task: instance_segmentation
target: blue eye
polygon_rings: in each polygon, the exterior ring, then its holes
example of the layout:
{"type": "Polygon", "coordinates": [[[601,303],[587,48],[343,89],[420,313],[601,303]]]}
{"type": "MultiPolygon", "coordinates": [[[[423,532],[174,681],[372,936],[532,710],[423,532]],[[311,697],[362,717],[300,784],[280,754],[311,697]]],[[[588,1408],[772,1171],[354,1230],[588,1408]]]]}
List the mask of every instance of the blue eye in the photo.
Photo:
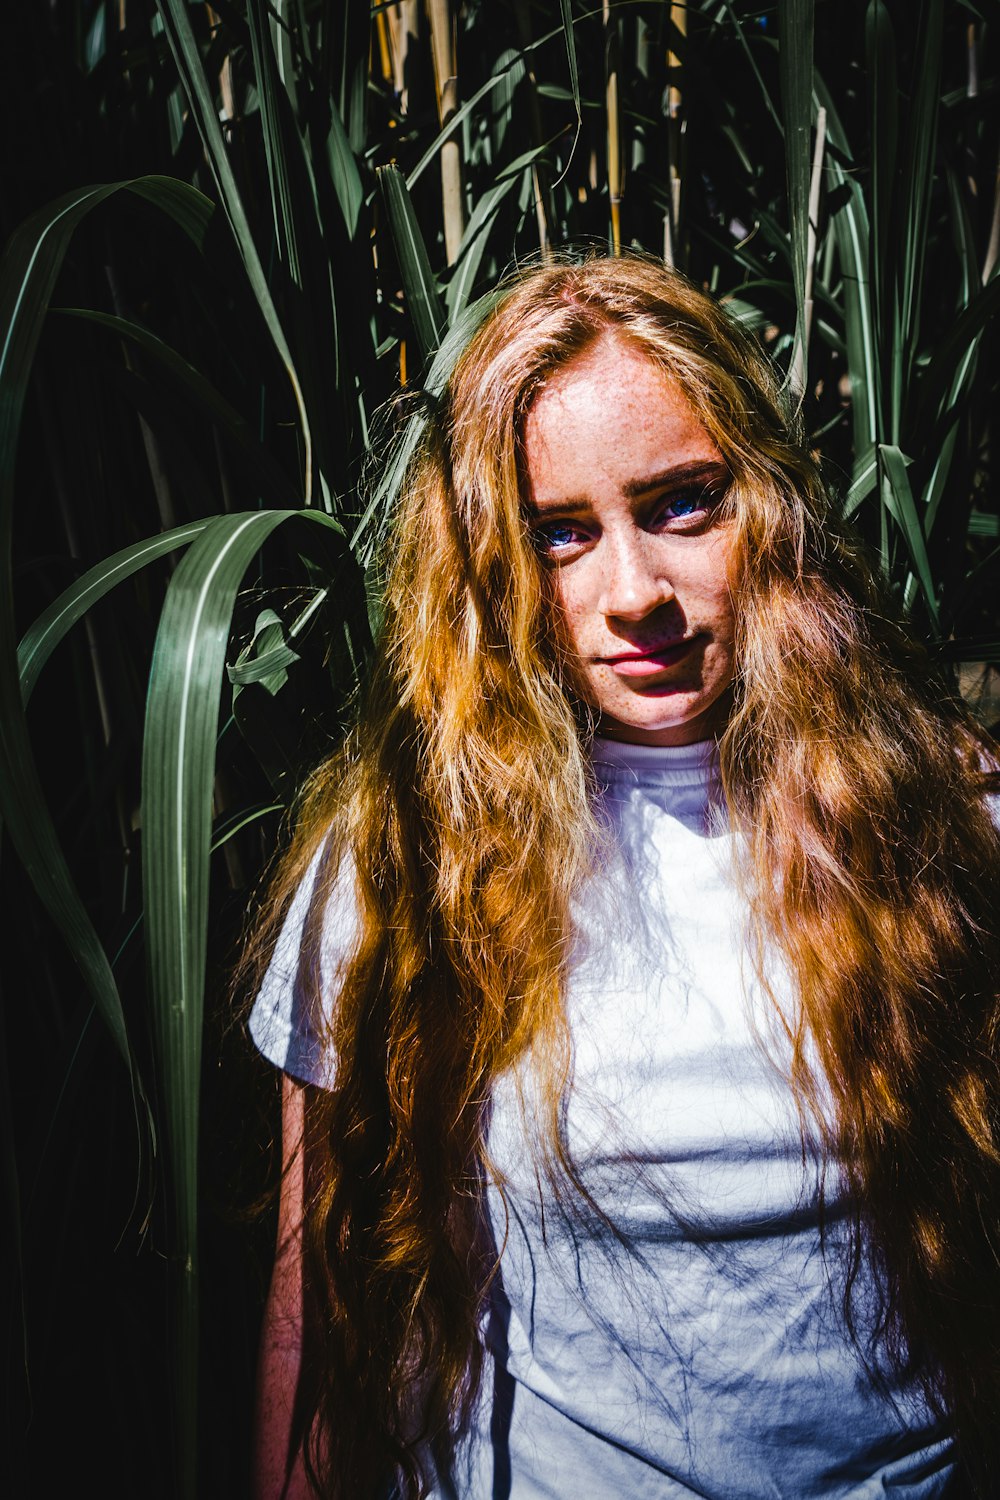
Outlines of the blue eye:
{"type": "Polygon", "coordinates": [[[702,506],[702,495],[695,494],[692,490],[672,497],[666,509],[675,516],[680,517],[689,515],[702,506]]]}
{"type": "Polygon", "coordinates": [[[660,514],[662,520],[682,520],[713,510],[721,498],[721,494],[710,486],[699,487],[675,492],[668,497],[660,514]]]}
{"type": "Polygon", "coordinates": [[[553,522],[535,528],[532,533],[533,542],[541,551],[559,551],[571,546],[579,539],[577,529],[569,522],[553,522]]]}

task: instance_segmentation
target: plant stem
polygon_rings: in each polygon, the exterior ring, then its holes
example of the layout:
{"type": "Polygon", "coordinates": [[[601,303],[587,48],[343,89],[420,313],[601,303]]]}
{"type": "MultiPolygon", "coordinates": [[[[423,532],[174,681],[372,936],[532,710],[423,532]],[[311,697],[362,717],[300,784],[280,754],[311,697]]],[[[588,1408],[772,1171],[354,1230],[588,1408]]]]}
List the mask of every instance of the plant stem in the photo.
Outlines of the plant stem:
{"type": "MultiPolygon", "coordinates": [[[[668,205],[664,215],[664,239],[663,256],[666,266],[673,267],[677,265],[682,183],[681,164],[681,148],[686,123],[682,117],[682,91],[679,83],[681,60],[672,50],[668,50],[667,63],[669,81],[668,94],[668,205]]],[[[670,4],[670,22],[680,35],[686,36],[687,4],[670,4]]]]}
{"type": "Polygon", "coordinates": [[[621,252],[620,207],[623,185],[618,84],[619,53],[616,22],[612,23],[610,0],[602,0],[602,10],[605,38],[607,141],[607,164],[612,252],[617,257],[621,252]]]}
{"type": "MultiPolygon", "coordinates": [[[[444,127],[458,108],[458,87],[454,21],[449,11],[448,0],[428,0],[428,6],[440,125],[444,127]]],[[[464,211],[462,187],[462,168],[459,132],[457,130],[444,144],[440,152],[446,262],[452,266],[457,259],[464,230],[464,211]]]]}

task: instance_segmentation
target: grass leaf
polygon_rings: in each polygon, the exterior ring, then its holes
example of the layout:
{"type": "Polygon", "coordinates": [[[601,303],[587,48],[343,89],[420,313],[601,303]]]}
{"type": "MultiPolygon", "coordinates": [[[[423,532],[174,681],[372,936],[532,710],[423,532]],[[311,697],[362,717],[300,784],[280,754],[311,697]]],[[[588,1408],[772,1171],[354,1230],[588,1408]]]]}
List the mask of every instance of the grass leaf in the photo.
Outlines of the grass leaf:
{"type": "Polygon", "coordinates": [[[263,318],[292,386],[298,410],[305,450],[305,503],[311,503],[313,486],[312,463],[312,440],[305,401],[294,362],[270,290],[226,149],[214,100],[209,90],[198,46],[190,22],[186,0],[156,0],[158,12],[204,144],[223,205],[240,251],[246,273],[263,318]]]}
{"type": "Polygon", "coordinates": [[[405,178],[394,163],[378,168],[377,174],[402,279],[409,316],[423,359],[430,359],[440,346],[447,324],[446,315],[405,178]]]}
{"type": "MultiPolygon", "coordinates": [[[[384,465],[381,477],[352,536],[350,545],[364,568],[368,568],[391,514],[406,471],[416,452],[427,422],[426,410],[419,409],[410,416],[396,445],[391,460],[384,465]]],[[[458,357],[480,324],[504,298],[505,290],[496,288],[463,309],[457,316],[433,358],[424,383],[424,391],[433,402],[444,391],[458,357]]]]}
{"type": "Polygon", "coordinates": [[[298,489],[281,469],[242,416],[198,370],[155,334],[131,321],[111,314],[80,308],[58,308],[53,311],[104,327],[124,338],[143,350],[174,385],[195,402],[241,455],[257,486],[257,491],[268,503],[295,504],[301,499],[298,489]]]}
{"type": "Polygon", "coordinates": [[[805,351],[807,335],[806,283],[807,279],[811,161],[810,137],[813,106],[813,64],[814,0],[779,0],[779,64],[785,143],[785,158],[791,255],[797,314],[795,340],[797,359],[800,366],[798,381],[800,394],[805,373],[805,351]]]}
{"type": "Polygon", "coordinates": [[[894,224],[896,208],[894,190],[897,166],[899,105],[895,39],[889,12],[882,0],[871,0],[866,17],[866,31],[871,104],[871,129],[872,151],[870,195],[871,252],[873,307],[876,330],[875,392],[878,411],[878,438],[889,433],[892,442],[898,442],[900,434],[899,390],[893,383],[895,362],[893,352],[900,344],[895,295],[897,241],[894,224]]]}
{"type": "Polygon", "coordinates": [[[195,521],[121,550],[93,567],[61,594],[36,620],[22,638],[18,651],[18,669],[23,702],[27,705],[41,672],[52,653],[71,628],[91,606],[120,584],[153,561],[185,546],[203,532],[209,521],[195,521]]]}
{"type": "Polygon", "coordinates": [[[26,220],[12,236],[0,267],[0,325],[5,331],[0,357],[0,568],[6,581],[0,592],[0,812],[20,859],[43,904],[71,952],[141,1096],[117,985],[105,952],[73,880],[38,777],[25,714],[19,670],[13,605],[12,556],[15,463],[25,394],[44,317],[72,235],[82,218],[122,189],[135,191],[169,211],[197,241],[206,231],[212,208],[202,196],[181,183],[165,187],[162,178],[87,187],[65,195],[26,220]]]}
{"type": "Polygon", "coordinates": [[[880,444],[879,451],[887,483],[883,487],[883,495],[886,506],[902,533],[915,575],[918,580],[929,616],[934,626],[939,627],[939,609],[928,557],[925,536],[918,516],[907,473],[907,461],[900,449],[894,445],[880,444]]]}
{"type": "Polygon", "coordinates": [[[324,524],[342,537],[338,523],[320,511],[276,510],[215,517],[195,539],[171,579],[159,625],[149,681],[142,759],[142,871],[152,1010],[160,1088],[173,1191],[174,1235],[181,1277],[177,1330],[177,1412],[181,1492],[193,1496],[196,1482],[198,1330],[197,1287],[197,1216],[200,1073],[209,905],[209,875],[216,748],[226,651],[238,586],[268,536],[288,519],[324,524]]]}
{"type": "Polygon", "coordinates": [[[562,26],[565,42],[571,90],[575,108],[578,125],[582,122],[582,114],[577,53],[571,0],[559,0],[562,17],[562,26]]]}

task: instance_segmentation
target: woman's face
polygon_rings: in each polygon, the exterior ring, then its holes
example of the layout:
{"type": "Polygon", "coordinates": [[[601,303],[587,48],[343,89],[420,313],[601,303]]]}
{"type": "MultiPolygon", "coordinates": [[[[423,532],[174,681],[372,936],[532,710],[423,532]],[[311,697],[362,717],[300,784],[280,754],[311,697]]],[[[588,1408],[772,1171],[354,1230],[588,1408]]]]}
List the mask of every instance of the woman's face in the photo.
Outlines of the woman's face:
{"type": "Polygon", "coordinates": [[[600,734],[639,744],[678,746],[709,738],[725,723],[734,668],[734,618],[729,586],[731,530],[717,515],[730,478],[724,459],[677,385],[627,341],[609,334],[550,378],[528,409],[524,432],[528,523],[545,566],[551,568],[563,632],[584,697],[599,713],[600,734]]]}

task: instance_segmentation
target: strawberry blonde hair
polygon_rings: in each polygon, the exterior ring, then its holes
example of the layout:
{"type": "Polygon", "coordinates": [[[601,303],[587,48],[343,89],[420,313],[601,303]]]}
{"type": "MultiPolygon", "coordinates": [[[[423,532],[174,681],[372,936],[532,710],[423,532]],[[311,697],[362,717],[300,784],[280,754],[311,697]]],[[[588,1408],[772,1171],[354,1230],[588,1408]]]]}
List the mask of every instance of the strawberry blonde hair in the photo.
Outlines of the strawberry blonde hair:
{"type": "Polygon", "coordinates": [[[983,798],[991,758],[977,727],[893,615],[854,542],[840,526],[762,352],[709,297],[657,263],[628,257],[538,268],[517,277],[461,355],[406,476],[390,539],[383,630],[357,726],[344,749],[313,775],[301,798],[297,827],[245,960],[260,975],[292,893],[325,840],[302,972],[313,972],[323,906],[338,868],[352,869],[359,913],[357,944],[336,995],[313,997],[337,1065],[334,1088],[309,1093],[305,1243],[314,1358],[308,1365],[301,1430],[312,1475],[324,1494],[368,1496],[394,1478],[407,1500],[424,1489],[423,1447],[446,1463],[470,1415],[481,1373],[480,1325],[495,1264],[482,1239],[484,1183],[495,1179],[484,1124],[494,1081],[522,1060],[547,1101],[553,1180],[581,1190],[558,1124],[572,1053],[563,1004],[571,902],[598,849],[587,757],[588,721],[563,664],[541,568],[524,523],[521,438],[526,411],[545,380],[606,336],[625,339],[679,385],[732,472],[724,522],[732,528],[736,630],[734,706],[718,748],[754,956],[766,987],[766,952],[777,950],[794,981],[795,1007],[773,1016],[790,1045],[790,1087],[853,1191],[854,1231],[843,1299],[865,1261],[881,1290],[880,1345],[896,1373],[920,1381],[935,1408],[951,1412],[968,1469],[982,1476],[996,1457],[1000,1383],[1000,1157],[997,1146],[998,839],[983,798]]]}

